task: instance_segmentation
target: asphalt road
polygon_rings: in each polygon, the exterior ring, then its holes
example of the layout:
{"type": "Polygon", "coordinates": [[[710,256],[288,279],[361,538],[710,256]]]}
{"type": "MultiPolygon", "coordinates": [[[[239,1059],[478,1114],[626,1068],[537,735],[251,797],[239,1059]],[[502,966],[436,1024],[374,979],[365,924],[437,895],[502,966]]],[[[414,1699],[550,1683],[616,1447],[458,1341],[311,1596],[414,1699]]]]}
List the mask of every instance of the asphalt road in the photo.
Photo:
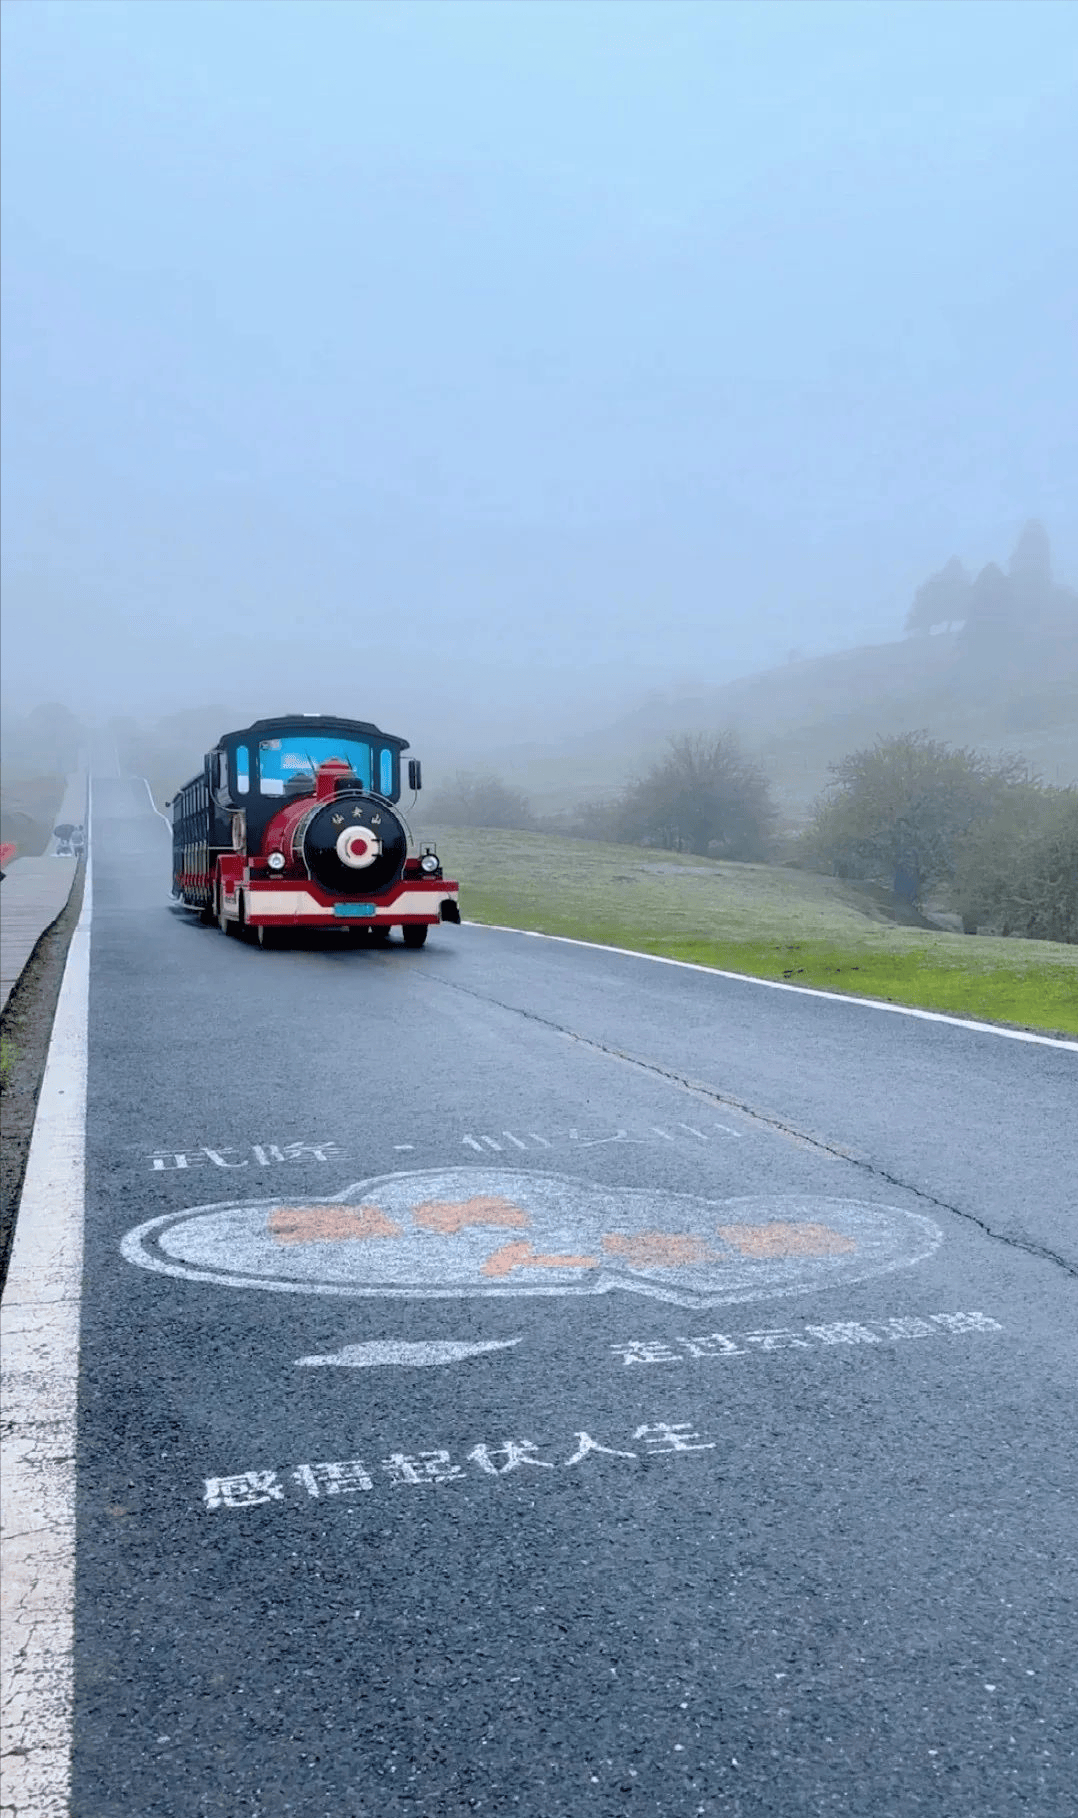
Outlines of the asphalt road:
{"type": "Polygon", "coordinates": [[[399,1818],[719,1817],[1057,1818],[1077,1810],[1075,1353],[1078,1054],[495,930],[437,929],[424,952],[320,945],[264,953],[167,906],[168,836],[140,781],[94,784],[86,1270],[80,1412],[74,1785],[75,1818],[399,1818]]]}

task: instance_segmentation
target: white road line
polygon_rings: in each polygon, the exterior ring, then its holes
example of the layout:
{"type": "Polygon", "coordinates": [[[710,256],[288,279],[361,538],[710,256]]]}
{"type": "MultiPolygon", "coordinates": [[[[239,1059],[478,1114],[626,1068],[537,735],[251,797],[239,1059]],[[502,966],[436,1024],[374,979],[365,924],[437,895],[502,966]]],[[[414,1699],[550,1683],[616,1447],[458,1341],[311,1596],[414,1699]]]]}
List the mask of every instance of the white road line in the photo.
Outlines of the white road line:
{"type": "Polygon", "coordinates": [[[152,809],[165,823],[171,834],[172,830],[172,824],[168,816],[158,809],[154,800],[152,790],[149,781],[144,776],[141,780],[143,781],[147,791],[152,809]]]}
{"type": "Polygon", "coordinates": [[[90,841],[82,908],[67,958],[37,1109],[0,1317],[0,1354],[5,1426],[0,1452],[2,1589],[0,1596],[0,1720],[4,1774],[3,1811],[27,1818],[60,1818],[69,1811],[74,1590],[76,1412],[82,1270],[90,933],[92,906],[90,841]]]}
{"type": "Polygon", "coordinates": [[[801,986],[652,954],[572,937],[551,935],[539,931],[466,921],[465,926],[547,940],[679,968],[776,991],[793,993],[943,1024],[1018,1041],[1078,1052],[1078,1041],[1062,1039],[875,999],[801,986]]]}

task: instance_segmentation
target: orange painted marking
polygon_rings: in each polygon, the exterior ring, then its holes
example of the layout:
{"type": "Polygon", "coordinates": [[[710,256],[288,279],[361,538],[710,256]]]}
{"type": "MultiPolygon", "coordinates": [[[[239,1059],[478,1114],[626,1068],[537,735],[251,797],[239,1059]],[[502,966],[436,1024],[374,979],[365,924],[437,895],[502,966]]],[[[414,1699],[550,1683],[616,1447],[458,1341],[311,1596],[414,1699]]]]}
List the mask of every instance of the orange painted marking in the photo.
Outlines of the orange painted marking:
{"type": "Polygon", "coordinates": [[[536,1268],[591,1268],[597,1266],[599,1259],[593,1256],[555,1255],[534,1254],[532,1245],[526,1241],[509,1242],[490,1255],[483,1264],[481,1272],[486,1276],[495,1277],[507,1276],[514,1269],[527,1267],[536,1268]]]}
{"type": "Polygon", "coordinates": [[[764,1260],[792,1256],[849,1254],[856,1251],[857,1245],[854,1240],[824,1225],[773,1222],[765,1225],[734,1225],[717,1227],[718,1234],[726,1243],[746,1257],[764,1260]]]}
{"type": "Polygon", "coordinates": [[[489,1225],[511,1228],[525,1228],[531,1223],[528,1212],[501,1196],[477,1196],[462,1202],[425,1201],[414,1208],[413,1217],[416,1225],[444,1234],[453,1234],[468,1226],[489,1225]]]}
{"type": "Polygon", "coordinates": [[[647,1231],[632,1235],[619,1234],[603,1235],[602,1243],[605,1251],[627,1262],[632,1267],[641,1268],[658,1267],[675,1268],[716,1260],[705,1239],[693,1234],[676,1234],[659,1231],[647,1231]]]}
{"type": "Polygon", "coordinates": [[[270,1214],[268,1229],[278,1244],[324,1243],[398,1236],[402,1234],[401,1228],[374,1205],[355,1208],[327,1205],[304,1207],[279,1207],[270,1214]]]}

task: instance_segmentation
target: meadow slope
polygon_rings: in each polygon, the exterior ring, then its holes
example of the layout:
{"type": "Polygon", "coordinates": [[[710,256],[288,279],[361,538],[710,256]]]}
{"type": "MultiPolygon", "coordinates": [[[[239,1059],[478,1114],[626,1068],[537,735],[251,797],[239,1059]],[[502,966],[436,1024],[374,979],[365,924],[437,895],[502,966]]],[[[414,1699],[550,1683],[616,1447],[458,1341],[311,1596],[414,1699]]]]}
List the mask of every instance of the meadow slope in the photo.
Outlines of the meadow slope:
{"type": "Polygon", "coordinates": [[[425,827],[423,837],[435,838],[448,874],[460,880],[462,913],[465,919],[575,937],[749,974],[1045,1031],[1078,1035],[1078,947],[1038,941],[973,936],[893,925],[865,896],[838,880],[784,867],[709,861],[681,855],[520,832],[425,827]]]}

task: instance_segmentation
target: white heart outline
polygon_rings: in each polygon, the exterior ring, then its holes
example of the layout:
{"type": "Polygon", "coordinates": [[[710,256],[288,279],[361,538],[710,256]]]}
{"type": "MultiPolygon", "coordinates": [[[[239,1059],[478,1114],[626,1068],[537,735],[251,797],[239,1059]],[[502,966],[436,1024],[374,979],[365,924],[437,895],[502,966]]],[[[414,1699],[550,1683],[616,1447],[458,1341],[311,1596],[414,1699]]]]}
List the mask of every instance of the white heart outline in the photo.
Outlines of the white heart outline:
{"type": "MultiPolygon", "coordinates": [[[[466,1281],[449,1285],[319,1282],[231,1273],[166,1258],[155,1245],[169,1227],[230,1212],[256,1212],[290,1204],[278,1194],[271,1198],[217,1202],[159,1215],[130,1230],[121,1241],[121,1253],[130,1264],[154,1273],[231,1288],[355,1299],[512,1299],[592,1297],[619,1289],[678,1305],[699,1309],[783,1297],[866,1280],[926,1261],[942,1243],[943,1231],[926,1216],[885,1203],[810,1194],[744,1195],[719,1200],[662,1190],[664,1200],[682,1200],[692,1208],[707,1206],[709,1213],[733,1215],[751,1206],[758,1215],[764,1207],[773,1219],[786,1207],[846,1217],[860,1209],[873,1216],[885,1215],[921,1234],[913,1254],[858,1264],[845,1259],[813,1257],[795,1280],[719,1291],[672,1287],[668,1282],[607,1265],[589,1271],[587,1280],[551,1282],[517,1280],[488,1285],[466,1281]],[[803,1279],[810,1266],[816,1278],[803,1279]]],[[[520,1170],[449,1167],[387,1173],[349,1184],[340,1193],[309,1199],[308,1204],[329,1206],[374,1199],[387,1184],[456,1177],[474,1193],[477,1181],[502,1184],[515,1180],[613,1195],[624,1201],[655,1199],[655,1190],[613,1187],[568,1176],[520,1170]]]]}

